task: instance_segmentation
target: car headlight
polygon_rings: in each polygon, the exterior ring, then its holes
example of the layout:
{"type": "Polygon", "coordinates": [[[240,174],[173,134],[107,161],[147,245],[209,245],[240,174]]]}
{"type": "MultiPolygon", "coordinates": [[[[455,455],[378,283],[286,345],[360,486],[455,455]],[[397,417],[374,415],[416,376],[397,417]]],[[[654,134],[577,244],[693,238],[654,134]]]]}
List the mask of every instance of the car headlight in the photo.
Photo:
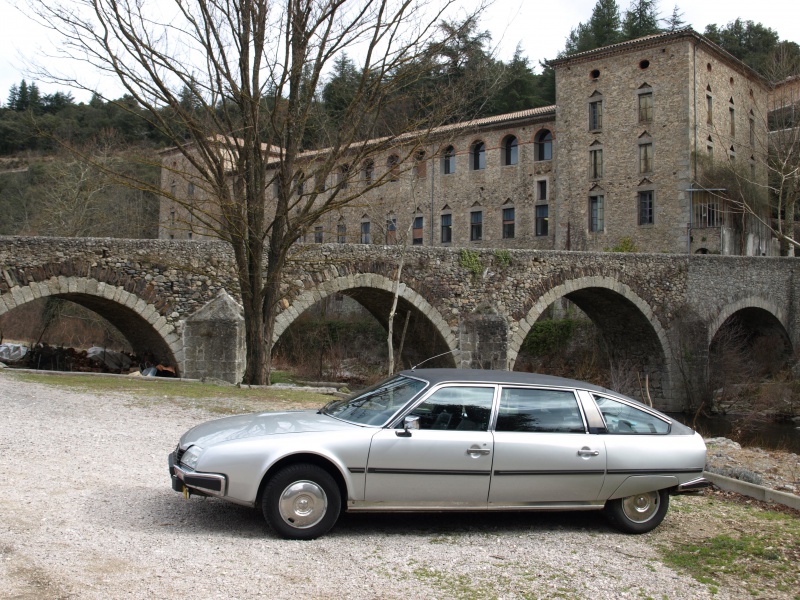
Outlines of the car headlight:
{"type": "Polygon", "coordinates": [[[198,461],[203,451],[201,447],[195,445],[190,447],[185,451],[180,460],[181,464],[192,469],[195,469],[198,461]]]}

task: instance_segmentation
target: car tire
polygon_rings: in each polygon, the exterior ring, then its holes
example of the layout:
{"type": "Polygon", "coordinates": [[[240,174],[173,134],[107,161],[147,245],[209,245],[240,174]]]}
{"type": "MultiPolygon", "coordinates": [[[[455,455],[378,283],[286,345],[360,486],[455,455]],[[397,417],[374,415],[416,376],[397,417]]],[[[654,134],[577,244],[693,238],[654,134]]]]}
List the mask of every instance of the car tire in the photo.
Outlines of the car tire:
{"type": "Polygon", "coordinates": [[[313,539],[325,534],[335,523],[341,510],[341,495],[337,484],[333,477],[321,467],[311,464],[294,464],[286,467],[277,472],[266,485],[262,498],[262,511],[266,520],[279,536],[289,539],[313,539]]]}
{"type": "Polygon", "coordinates": [[[669,503],[669,495],[666,489],[658,491],[648,492],[608,501],[605,508],[605,513],[612,525],[623,532],[635,534],[641,534],[651,531],[661,523],[666,515],[669,503]]]}

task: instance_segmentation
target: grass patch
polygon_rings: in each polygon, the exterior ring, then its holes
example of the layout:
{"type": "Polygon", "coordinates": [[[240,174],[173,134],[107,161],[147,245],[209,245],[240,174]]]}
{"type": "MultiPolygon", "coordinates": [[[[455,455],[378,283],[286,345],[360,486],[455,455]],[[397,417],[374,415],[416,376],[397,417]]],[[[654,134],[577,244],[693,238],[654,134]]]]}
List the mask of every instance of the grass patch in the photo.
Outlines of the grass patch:
{"type": "Polygon", "coordinates": [[[137,406],[161,403],[169,403],[190,408],[202,408],[216,413],[227,414],[256,411],[291,410],[319,408],[331,400],[332,396],[295,389],[277,389],[269,387],[254,388],[219,385],[162,378],[150,378],[117,376],[73,375],[54,373],[16,373],[4,371],[11,377],[20,381],[47,385],[55,387],[100,395],[107,394],[123,394],[133,397],[137,406]]]}
{"type": "MultiPolygon", "coordinates": [[[[800,598],[800,571],[796,568],[800,558],[800,521],[797,517],[744,504],[731,503],[712,499],[711,506],[706,505],[702,511],[713,523],[702,529],[696,529],[693,536],[676,534],[660,549],[664,563],[671,567],[688,573],[714,593],[722,589],[743,588],[754,597],[767,598],[800,598]]],[[[692,511],[681,510],[677,512],[689,516],[692,511]]],[[[688,518],[697,519],[695,514],[688,518]]]]}

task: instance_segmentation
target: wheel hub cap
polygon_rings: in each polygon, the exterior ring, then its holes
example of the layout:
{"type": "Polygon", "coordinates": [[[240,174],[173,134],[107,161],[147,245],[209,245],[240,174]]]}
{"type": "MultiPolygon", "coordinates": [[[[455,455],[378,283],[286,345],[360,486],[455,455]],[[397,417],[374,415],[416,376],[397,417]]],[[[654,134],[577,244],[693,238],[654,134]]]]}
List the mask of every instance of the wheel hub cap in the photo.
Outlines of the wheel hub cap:
{"type": "Polygon", "coordinates": [[[279,505],[280,516],[285,522],[296,528],[306,528],[311,527],[320,521],[324,516],[327,510],[327,497],[323,489],[317,484],[311,481],[297,481],[287,486],[281,494],[279,505]]]}

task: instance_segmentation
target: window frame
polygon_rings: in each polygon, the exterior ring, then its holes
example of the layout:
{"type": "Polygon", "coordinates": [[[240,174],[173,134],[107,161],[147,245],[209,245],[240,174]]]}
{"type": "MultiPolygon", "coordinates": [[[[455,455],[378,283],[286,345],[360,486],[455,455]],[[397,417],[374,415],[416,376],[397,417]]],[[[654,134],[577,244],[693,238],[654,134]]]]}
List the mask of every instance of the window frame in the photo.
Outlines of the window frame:
{"type": "Polygon", "coordinates": [[[442,175],[452,175],[456,173],[456,152],[454,146],[450,145],[445,149],[442,155],[442,175]]]}
{"type": "Polygon", "coordinates": [[[451,244],[453,239],[452,232],[452,213],[442,213],[440,216],[440,243],[445,244],[451,244]],[[445,219],[448,221],[445,223],[445,219]]]}
{"type": "Polygon", "coordinates": [[[470,241],[474,242],[483,240],[482,234],[483,226],[483,210],[474,210],[470,212],[470,241]]]}
{"type": "Polygon", "coordinates": [[[515,207],[511,206],[501,207],[502,227],[502,239],[514,239],[515,235],[515,207]]]}
{"type": "Polygon", "coordinates": [[[654,118],[654,97],[652,88],[643,88],[638,94],[638,123],[643,124],[653,123],[654,118]]]}
{"type": "Polygon", "coordinates": [[[362,220],[360,226],[360,244],[371,244],[371,221],[367,220],[362,220]]]}
{"type": "Polygon", "coordinates": [[[604,175],[603,154],[603,147],[590,147],[590,179],[595,180],[602,179],[604,175]]]}
{"type": "Polygon", "coordinates": [[[638,190],[637,195],[637,221],[639,226],[655,225],[655,190],[638,190]],[[647,205],[645,210],[643,203],[646,199],[647,205]]]}
{"type": "Polygon", "coordinates": [[[420,215],[416,215],[413,217],[412,232],[412,245],[423,245],[424,239],[424,216],[420,215]]]}
{"type": "Polygon", "coordinates": [[[603,233],[605,230],[604,216],[605,202],[605,194],[596,193],[589,196],[589,231],[593,233],[603,233]]]}
{"type": "Polygon", "coordinates": [[[640,141],[638,149],[639,161],[638,170],[639,174],[645,174],[652,173],[654,169],[654,146],[651,139],[647,139],[640,141]]]}
{"type": "Polygon", "coordinates": [[[589,132],[595,132],[602,131],[603,127],[603,100],[599,98],[594,100],[590,100],[588,104],[589,108],[589,132]]]}
{"type": "Polygon", "coordinates": [[[472,145],[470,149],[470,170],[475,171],[486,170],[486,143],[480,140],[476,140],[472,145]]]}
{"type": "Polygon", "coordinates": [[[503,139],[501,156],[502,162],[502,166],[516,166],[519,161],[519,142],[517,136],[510,134],[503,139]]]}
{"type": "Polygon", "coordinates": [[[535,140],[535,161],[538,162],[548,161],[552,160],[553,150],[553,138],[552,131],[546,128],[544,128],[537,132],[535,140]]]}
{"type": "Polygon", "coordinates": [[[535,237],[545,237],[549,235],[549,204],[541,204],[535,206],[535,237]],[[541,209],[543,209],[544,215],[540,215],[541,209]]]}

